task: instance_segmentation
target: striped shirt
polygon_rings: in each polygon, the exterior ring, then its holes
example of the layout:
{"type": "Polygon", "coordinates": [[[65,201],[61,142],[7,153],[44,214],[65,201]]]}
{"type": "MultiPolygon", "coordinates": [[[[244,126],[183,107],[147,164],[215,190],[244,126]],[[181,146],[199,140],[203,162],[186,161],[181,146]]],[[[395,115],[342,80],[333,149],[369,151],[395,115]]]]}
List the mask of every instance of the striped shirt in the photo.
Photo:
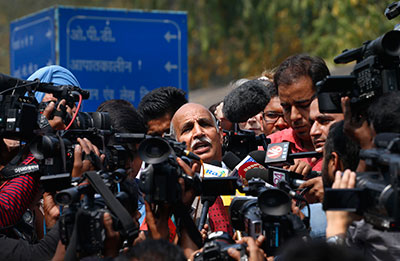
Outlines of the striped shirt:
{"type": "MultiPolygon", "coordinates": [[[[0,228],[5,228],[16,224],[20,219],[34,199],[35,196],[39,188],[39,178],[34,176],[36,174],[27,174],[5,181],[0,187],[0,228]]],[[[29,155],[22,163],[22,165],[28,165],[34,160],[33,155],[29,155]]]]}

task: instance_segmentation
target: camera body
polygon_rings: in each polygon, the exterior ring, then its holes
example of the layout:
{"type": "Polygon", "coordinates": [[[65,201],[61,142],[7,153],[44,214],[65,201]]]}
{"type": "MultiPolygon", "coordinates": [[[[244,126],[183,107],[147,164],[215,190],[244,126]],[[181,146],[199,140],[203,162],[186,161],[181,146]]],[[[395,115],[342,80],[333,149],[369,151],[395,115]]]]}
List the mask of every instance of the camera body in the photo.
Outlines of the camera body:
{"type": "Polygon", "coordinates": [[[190,159],[184,155],[189,155],[186,150],[186,146],[184,143],[180,143],[168,138],[151,137],[141,141],[138,151],[141,158],[148,165],[141,173],[139,186],[145,195],[145,200],[151,203],[167,203],[174,204],[180,201],[182,193],[180,184],[178,182],[178,178],[185,178],[185,184],[191,186],[195,186],[195,181],[197,186],[199,186],[199,180],[186,175],[176,161],[176,157],[180,156],[190,164],[190,159]]]}
{"type": "Polygon", "coordinates": [[[209,235],[203,247],[203,251],[196,254],[194,258],[195,261],[218,260],[235,260],[228,255],[227,251],[229,248],[233,248],[240,252],[240,255],[243,256],[246,254],[246,250],[247,244],[236,244],[234,240],[230,237],[228,233],[220,231],[218,232],[214,232],[209,235]]]}
{"type": "Polygon", "coordinates": [[[266,138],[265,134],[261,134],[257,137],[253,131],[246,130],[242,130],[238,127],[236,122],[235,124],[235,130],[229,131],[224,130],[223,145],[223,151],[229,151],[235,154],[239,159],[243,159],[251,152],[257,150],[259,146],[263,146],[266,151],[267,146],[270,141],[266,138]]]}
{"type": "Polygon", "coordinates": [[[361,47],[345,51],[334,59],[335,63],[347,63],[356,60],[357,62],[353,70],[350,75],[334,76],[329,76],[325,79],[317,83],[319,110],[324,113],[341,113],[341,97],[350,96],[351,105],[356,108],[364,108],[368,106],[374,98],[388,92],[400,90],[400,31],[392,30],[372,41],[368,41],[361,47]]]}
{"type": "Polygon", "coordinates": [[[236,197],[233,199],[229,209],[231,218],[231,222],[234,229],[242,231],[247,235],[256,238],[260,235],[263,235],[267,238],[262,247],[267,254],[273,255],[282,244],[289,239],[298,236],[307,236],[308,232],[303,222],[296,216],[290,213],[291,207],[291,197],[285,192],[277,188],[270,186],[266,187],[266,183],[256,178],[249,180],[249,186],[245,194],[252,196],[236,197]]]}
{"type": "Polygon", "coordinates": [[[324,199],[324,210],[341,210],[354,212],[363,216],[365,220],[376,228],[381,230],[400,231],[399,183],[400,165],[400,134],[392,134],[393,139],[389,142],[383,144],[379,144],[379,140],[383,137],[389,135],[386,133],[376,135],[375,142],[378,147],[374,149],[360,151],[360,158],[365,160],[368,166],[378,167],[378,171],[374,172],[357,173],[356,184],[355,189],[326,189],[324,199]],[[379,146],[386,144],[388,146],[379,146]]]}
{"type": "Polygon", "coordinates": [[[40,122],[41,124],[40,107],[34,95],[34,91],[39,91],[53,94],[58,100],[65,99],[69,105],[79,100],[79,96],[83,99],[89,99],[89,92],[85,91],[78,87],[67,85],[56,86],[51,83],[42,83],[37,80],[35,81],[28,81],[12,77],[4,74],[0,74],[0,137],[26,141],[30,141],[36,136],[35,131],[41,130],[40,122]]]}
{"type": "Polygon", "coordinates": [[[122,232],[125,230],[121,223],[119,218],[114,211],[110,204],[104,196],[104,193],[111,193],[112,197],[118,200],[126,210],[134,211],[130,205],[133,199],[137,201],[137,198],[130,198],[130,194],[124,191],[119,191],[117,184],[125,181],[126,175],[124,170],[120,169],[113,172],[104,172],[100,171],[94,174],[100,178],[100,182],[104,184],[107,189],[101,187],[96,183],[89,179],[89,183],[71,187],[61,191],[55,195],[55,202],[66,207],[63,212],[60,218],[60,237],[62,242],[67,246],[72,243],[76,245],[76,250],[79,254],[82,257],[101,253],[104,249],[104,241],[106,237],[106,233],[103,222],[103,217],[105,212],[112,212],[111,216],[114,230],[120,232],[122,237],[127,234],[122,232]],[[77,233],[74,240],[73,232],[77,233]],[[103,197],[98,197],[98,192],[103,197]],[[109,189],[109,192],[104,191],[109,189]]]}

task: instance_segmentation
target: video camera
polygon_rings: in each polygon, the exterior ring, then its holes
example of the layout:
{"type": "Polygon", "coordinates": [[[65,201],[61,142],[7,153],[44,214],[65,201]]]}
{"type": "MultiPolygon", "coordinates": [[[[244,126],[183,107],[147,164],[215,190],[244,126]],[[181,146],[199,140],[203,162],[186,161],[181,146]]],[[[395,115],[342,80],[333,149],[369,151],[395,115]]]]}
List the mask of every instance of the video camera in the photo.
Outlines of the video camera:
{"type": "Polygon", "coordinates": [[[291,209],[291,198],[288,193],[269,184],[257,178],[253,178],[248,183],[248,187],[245,187],[240,191],[246,193],[246,197],[236,197],[233,199],[229,209],[232,225],[234,229],[242,231],[247,235],[256,238],[260,235],[263,235],[267,238],[262,247],[267,254],[274,255],[279,247],[287,240],[294,237],[302,237],[308,235],[308,231],[305,225],[300,218],[290,213],[291,209]]]}
{"type": "Polygon", "coordinates": [[[130,246],[138,234],[138,229],[132,220],[132,214],[137,208],[130,206],[137,204],[137,195],[134,195],[135,191],[131,192],[128,188],[134,184],[121,185],[124,189],[119,190],[119,185],[127,182],[125,170],[119,169],[112,172],[98,171],[100,172],[86,172],[76,186],[67,189],[59,192],[55,196],[56,203],[63,206],[68,206],[64,210],[60,218],[60,237],[63,244],[67,246],[67,256],[69,251],[73,256],[78,252],[80,258],[96,254],[101,254],[104,249],[104,243],[106,232],[103,223],[103,216],[106,211],[111,211],[114,230],[119,232],[123,241],[126,240],[130,246]],[[82,182],[87,179],[88,183],[82,182]],[[100,194],[101,198],[95,195],[100,194]]]}
{"type": "Polygon", "coordinates": [[[94,144],[105,157],[104,162],[101,162],[99,157],[92,151],[88,156],[83,151],[82,159],[88,159],[96,169],[113,172],[118,169],[125,169],[127,158],[131,157],[131,152],[137,149],[132,147],[132,143],[138,143],[146,138],[147,135],[138,133],[115,133],[110,125],[109,113],[101,112],[88,113],[94,120],[94,125],[86,130],[77,129],[67,130],[61,130],[54,134],[46,134],[42,136],[38,136],[30,145],[30,150],[36,159],[41,161],[40,170],[42,174],[41,179],[42,185],[46,191],[56,191],[67,188],[71,186],[71,174],[74,162],[74,151],[75,147],[78,143],[76,138],[86,138],[94,144]],[[109,128],[107,129],[97,129],[98,126],[109,128]]]}
{"type": "Polygon", "coordinates": [[[237,122],[234,125],[234,130],[230,131],[224,130],[223,137],[223,149],[224,153],[229,151],[233,153],[240,159],[244,159],[251,151],[258,150],[258,147],[261,146],[266,150],[267,146],[270,141],[266,138],[265,134],[261,134],[257,137],[253,131],[246,130],[242,130],[239,128],[237,122]]]}
{"type": "Polygon", "coordinates": [[[379,229],[394,231],[400,231],[400,217],[399,194],[400,160],[400,134],[392,133],[381,133],[376,136],[375,141],[377,148],[373,149],[360,151],[360,158],[365,160],[368,166],[373,166],[379,169],[377,172],[373,172],[357,173],[356,186],[354,189],[338,189],[326,188],[324,202],[324,210],[339,210],[355,212],[363,216],[366,221],[379,229]]]}
{"type": "MultiPolygon", "coordinates": [[[[400,31],[392,30],[382,35],[374,40],[365,42],[361,47],[343,51],[343,53],[334,58],[334,63],[348,63],[355,60],[357,62],[350,75],[334,76],[330,76],[316,84],[318,88],[318,96],[319,110],[324,113],[341,113],[341,97],[349,96],[352,107],[361,109],[366,107],[377,97],[385,93],[400,90],[400,61],[399,57],[400,53],[400,31]]],[[[394,3],[389,6],[385,12],[386,16],[391,19],[397,16],[400,10],[400,6],[394,3]]]]}
{"type": "Polygon", "coordinates": [[[185,187],[194,189],[197,195],[210,196],[225,194],[235,194],[236,184],[237,178],[233,177],[220,178],[206,177],[202,178],[197,174],[192,177],[186,174],[178,164],[175,157],[180,157],[190,166],[192,160],[201,161],[198,156],[186,150],[186,144],[178,142],[169,138],[151,137],[142,141],[139,147],[138,153],[141,158],[147,165],[145,169],[141,172],[139,187],[145,194],[146,201],[153,203],[167,203],[174,204],[180,201],[182,191],[177,179],[183,178],[185,182],[185,187]]]}
{"type": "Polygon", "coordinates": [[[42,83],[37,80],[33,81],[28,81],[15,78],[4,74],[0,74],[0,137],[28,141],[35,137],[35,132],[42,128],[43,120],[39,111],[39,105],[34,96],[34,92],[39,91],[54,94],[52,95],[60,100],[65,99],[69,105],[69,103],[73,103],[82,99],[89,99],[89,92],[75,86],[64,85],[58,86],[54,85],[51,83],[42,83]]]}

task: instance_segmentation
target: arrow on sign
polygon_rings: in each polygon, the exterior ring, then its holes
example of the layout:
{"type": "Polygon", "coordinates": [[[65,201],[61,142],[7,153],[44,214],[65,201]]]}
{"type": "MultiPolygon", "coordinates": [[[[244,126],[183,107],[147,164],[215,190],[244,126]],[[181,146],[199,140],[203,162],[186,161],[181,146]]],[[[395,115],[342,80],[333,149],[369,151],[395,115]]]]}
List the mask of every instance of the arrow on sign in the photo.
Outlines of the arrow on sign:
{"type": "Polygon", "coordinates": [[[172,69],[176,69],[179,67],[175,64],[171,64],[169,61],[165,64],[164,68],[169,72],[171,72],[172,69]]]}
{"type": "Polygon", "coordinates": [[[52,35],[52,31],[50,29],[46,32],[45,36],[49,39],[51,39],[52,35]]]}
{"type": "Polygon", "coordinates": [[[171,39],[177,39],[177,35],[171,34],[168,30],[167,32],[164,36],[164,37],[168,43],[169,42],[170,42],[171,39]]]}

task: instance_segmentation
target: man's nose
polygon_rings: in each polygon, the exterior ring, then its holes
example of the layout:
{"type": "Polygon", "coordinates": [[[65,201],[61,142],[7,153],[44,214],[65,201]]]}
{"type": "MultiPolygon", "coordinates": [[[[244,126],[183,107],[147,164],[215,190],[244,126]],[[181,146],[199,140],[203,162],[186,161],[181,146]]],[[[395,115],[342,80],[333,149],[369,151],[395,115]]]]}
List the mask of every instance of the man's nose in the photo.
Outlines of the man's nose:
{"type": "Polygon", "coordinates": [[[275,124],[275,128],[279,130],[284,130],[282,129],[288,128],[288,124],[287,123],[284,119],[283,117],[279,117],[276,123],[275,124]]]}
{"type": "Polygon", "coordinates": [[[310,132],[310,136],[317,136],[321,134],[321,130],[319,126],[318,122],[314,122],[312,126],[311,127],[310,132]]]}
{"type": "Polygon", "coordinates": [[[250,118],[246,121],[250,124],[253,124],[257,122],[256,117],[254,116],[250,118]]]}
{"type": "Polygon", "coordinates": [[[202,127],[197,123],[195,123],[193,129],[193,137],[200,137],[204,136],[204,132],[202,127]]]}
{"type": "Polygon", "coordinates": [[[294,122],[302,118],[302,116],[299,111],[296,107],[297,106],[291,106],[291,110],[290,119],[293,123],[294,122]]]}

